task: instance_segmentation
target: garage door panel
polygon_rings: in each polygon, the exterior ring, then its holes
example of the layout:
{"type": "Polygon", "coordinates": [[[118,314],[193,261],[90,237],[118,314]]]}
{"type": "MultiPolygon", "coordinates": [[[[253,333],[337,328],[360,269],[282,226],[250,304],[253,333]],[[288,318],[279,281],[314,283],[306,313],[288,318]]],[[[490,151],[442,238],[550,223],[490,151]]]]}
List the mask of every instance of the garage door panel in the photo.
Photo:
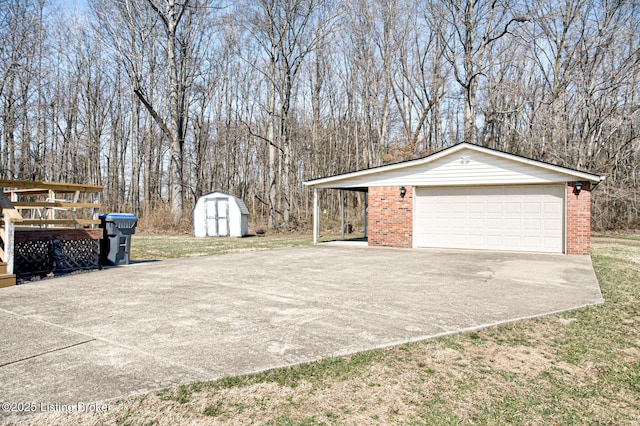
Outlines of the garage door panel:
{"type": "Polygon", "coordinates": [[[440,234],[438,235],[434,235],[434,242],[439,245],[437,246],[442,246],[446,247],[451,245],[453,243],[450,235],[440,234]]]}
{"type": "Polygon", "coordinates": [[[485,224],[485,229],[488,231],[494,229],[499,229],[502,225],[502,221],[498,219],[487,218],[485,219],[476,219],[477,221],[485,224]]]}
{"type": "Polygon", "coordinates": [[[467,225],[472,229],[476,229],[481,228],[485,226],[485,220],[484,218],[470,217],[468,220],[467,225]]]}
{"type": "Polygon", "coordinates": [[[523,229],[526,231],[530,231],[539,232],[541,229],[542,223],[541,219],[537,218],[525,218],[523,221],[523,229]]]}
{"type": "Polygon", "coordinates": [[[523,236],[522,241],[524,248],[532,250],[535,250],[542,246],[543,239],[539,237],[531,236],[523,236]]]}
{"type": "Polygon", "coordinates": [[[487,206],[486,203],[474,201],[469,201],[468,204],[468,212],[472,214],[478,214],[485,213],[486,210],[490,208],[490,206],[487,206]]]}
{"type": "MultiPolygon", "coordinates": [[[[490,202],[486,202],[486,213],[490,215],[501,215],[503,212],[504,207],[502,204],[498,203],[490,202]]],[[[483,209],[478,211],[480,211],[480,212],[484,211],[483,209]]]]}
{"type": "Polygon", "coordinates": [[[467,204],[462,202],[454,202],[452,205],[452,212],[455,214],[459,214],[461,213],[466,214],[467,212],[467,204]]]}
{"type": "Polygon", "coordinates": [[[520,235],[515,235],[513,236],[505,236],[504,239],[504,245],[511,246],[517,246],[522,245],[522,239],[520,235]]]}
{"type": "Polygon", "coordinates": [[[527,186],[432,188],[416,188],[416,223],[415,237],[417,247],[436,247],[550,252],[562,252],[563,240],[564,187],[560,185],[525,185],[527,186]]]}
{"type": "Polygon", "coordinates": [[[464,248],[470,248],[467,246],[477,244],[483,244],[487,238],[483,235],[469,235],[467,239],[463,236],[457,236],[453,239],[456,243],[460,245],[465,246],[464,248]]]}
{"type": "Polygon", "coordinates": [[[562,221],[558,219],[545,219],[544,222],[544,230],[549,231],[562,231],[562,221]]]}
{"type": "Polygon", "coordinates": [[[468,220],[465,218],[452,218],[450,222],[452,226],[457,227],[466,227],[467,225],[468,220]]]}
{"type": "MultiPolygon", "coordinates": [[[[503,245],[503,240],[505,239],[501,236],[497,235],[487,235],[485,241],[487,245],[493,247],[497,247],[503,245]]],[[[477,241],[479,243],[483,242],[479,238],[477,241]]]]}
{"type": "Polygon", "coordinates": [[[452,226],[451,220],[447,218],[437,218],[432,222],[434,222],[436,226],[441,228],[444,229],[450,229],[452,226]]]}
{"type": "MultiPolygon", "coordinates": [[[[509,214],[513,214],[515,213],[520,214],[522,210],[522,206],[520,202],[504,202],[504,212],[509,214]]],[[[498,204],[500,203],[495,203],[498,204]]]]}
{"type": "Polygon", "coordinates": [[[500,220],[498,219],[494,219],[496,225],[492,228],[496,229],[500,229],[501,228],[500,223],[502,222],[502,225],[506,230],[518,230],[522,229],[522,220],[519,218],[506,218],[502,221],[500,220]]]}
{"type": "Polygon", "coordinates": [[[532,214],[539,215],[542,211],[542,207],[540,202],[524,202],[524,213],[527,214],[532,214]]]}
{"type": "Polygon", "coordinates": [[[562,243],[562,240],[559,238],[550,237],[546,237],[545,239],[544,237],[544,247],[551,251],[552,250],[558,245],[562,243]]]}
{"type": "Polygon", "coordinates": [[[545,202],[544,205],[544,212],[547,213],[552,213],[550,214],[556,213],[561,214],[562,210],[562,206],[557,203],[553,202],[545,202]]]}

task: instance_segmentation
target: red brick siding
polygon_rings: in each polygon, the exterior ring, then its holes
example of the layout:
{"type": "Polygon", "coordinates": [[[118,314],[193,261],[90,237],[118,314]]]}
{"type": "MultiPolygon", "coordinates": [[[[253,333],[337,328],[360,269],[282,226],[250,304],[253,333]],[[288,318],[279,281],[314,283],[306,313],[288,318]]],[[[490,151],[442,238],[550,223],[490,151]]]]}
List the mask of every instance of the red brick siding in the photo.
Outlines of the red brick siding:
{"type": "Polygon", "coordinates": [[[583,186],[579,195],[576,195],[574,191],[575,182],[569,182],[567,186],[567,254],[590,254],[590,238],[591,234],[590,215],[591,195],[590,182],[583,182],[583,186]]]}
{"type": "Polygon", "coordinates": [[[405,186],[406,190],[406,194],[403,199],[400,195],[400,186],[394,186],[390,187],[370,187],[368,194],[368,244],[371,246],[379,246],[402,247],[408,248],[412,247],[413,213],[413,188],[410,186],[405,186]]]}

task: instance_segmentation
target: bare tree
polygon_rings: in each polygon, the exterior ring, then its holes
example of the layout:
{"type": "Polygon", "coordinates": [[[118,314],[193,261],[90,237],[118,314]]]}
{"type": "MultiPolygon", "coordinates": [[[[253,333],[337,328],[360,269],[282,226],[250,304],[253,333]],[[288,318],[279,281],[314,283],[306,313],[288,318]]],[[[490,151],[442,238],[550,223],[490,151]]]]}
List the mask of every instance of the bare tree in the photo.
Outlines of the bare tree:
{"type": "MultiPolygon", "coordinates": [[[[347,0],[263,0],[223,6],[223,13],[204,0],[90,0],[90,13],[76,16],[56,7],[56,0],[0,0],[0,176],[65,180],[106,184],[105,208],[129,208],[144,217],[158,211],[175,223],[199,194],[212,190],[223,190],[243,196],[257,225],[289,228],[308,224],[311,199],[300,181],[420,156],[464,139],[498,149],[608,175],[594,200],[593,223],[599,228],[638,227],[640,202],[635,190],[640,184],[640,83],[640,7],[639,2],[583,0],[540,1],[438,0],[347,0]]],[[[330,216],[335,214],[338,197],[322,200],[330,216]]],[[[348,197],[350,208],[361,212],[361,196],[348,197]]]]}
{"type": "MultiPolygon", "coordinates": [[[[190,89],[194,78],[199,71],[199,61],[202,55],[203,38],[208,35],[205,24],[209,9],[202,1],[195,0],[180,2],[173,0],[147,0],[143,3],[129,0],[123,2],[108,0],[97,0],[94,9],[105,26],[109,25],[108,33],[114,46],[123,57],[133,88],[133,92],[170,142],[170,195],[174,225],[182,218],[184,207],[184,149],[187,126],[190,89]],[[134,50],[138,44],[155,43],[157,36],[162,40],[162,59],[156,58],[162,63],[166,63],[166,77],[168,97],[168,110],[165,115],[163,105],[156,102],[149,96],[150,89],[143,86],[143,79],[139,53],[134,50]],[[109,16],[115,12],[118,16],[114,18],[109,16]]],[[[148,46],[144,51],[151,52],[148,46]]]]}
{"type": "Polygon", "coordinates": [[[394,98],[404,129],[407,145],[404,150],[404,155],[413,158],[433,151],[442,146],[443,140],[440,112],[441,103],[446,91],[445,87],[449,71],[444,60],[444,46],[436,30],[437,22],[426,9],[420,14],[415,14],[411,7],[407,7],[400,25],[399,40],[395,49],[394,64],[395,75],[393,88],[394,98]]]}
{"type": "Polygon", "coordinates": [[[267,61],[265,75],[267,86],[267,108],[268,119],[266,135],[262,138],[269,144],[269,226],[275,228],[278,192],[276,162],[280,154],[283,167],[279,177],[282,185],[281,193],[284,205],[282,211],[284,229],[290,229],[292,147],[290,113],[294,101],[296,81],[306,56],[318,46],[322,39],[325,27],[331,23],[331,17],[323,14],[325,6],[323,0],[260,0],[252,10],[246,26],[262,49],[267,61]]]}
{"type": "Polygon", "coordinates": [[[494,43],[510,33],[510,27],[515,23],[529,21],[527,17],[518,15],[514,10],[514,2],[500,2],[489,0],[440,0],[435,2],[431,10],[433,15],[439,22],[440,36],[446,47],[445,56],[452,66],[454,76],[463,93],[464,105],[464,139],[469,142],[476,142],[477,96],[480,78],[492,64],[488,61],[491,47],[494,43]]]}

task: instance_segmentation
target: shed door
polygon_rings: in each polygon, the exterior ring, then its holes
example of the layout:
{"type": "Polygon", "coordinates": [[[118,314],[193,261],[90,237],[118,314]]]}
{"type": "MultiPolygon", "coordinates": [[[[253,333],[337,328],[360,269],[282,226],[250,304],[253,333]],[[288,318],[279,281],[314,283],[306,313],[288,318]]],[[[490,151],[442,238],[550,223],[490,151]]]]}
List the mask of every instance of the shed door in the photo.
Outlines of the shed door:
{"type": "Polygon", "coordinates": [[[206,214],[207,236],[230,236],[229,217],[229,203],[227,198],[215,198],[206,200],[206,214]]]}
{"type": "Polygon", "coordinates": [[[415,233],[417,247],[429,247],[545,252],[563,253],[563,238],[564,186],[558,185],[521,185],[513,186],[457,187],[418,188],[416,192],[415,233]]]}

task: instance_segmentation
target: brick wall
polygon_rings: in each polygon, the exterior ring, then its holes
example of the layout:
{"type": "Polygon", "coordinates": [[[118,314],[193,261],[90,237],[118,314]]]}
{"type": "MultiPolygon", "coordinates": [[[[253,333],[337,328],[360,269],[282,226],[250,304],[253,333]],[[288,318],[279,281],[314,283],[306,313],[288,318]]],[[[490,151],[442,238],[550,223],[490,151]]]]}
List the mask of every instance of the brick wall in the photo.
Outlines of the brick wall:
{"type": "Polygon", "coordinates": [[[574,191],[575,182],[569,182],[567,186],[567,254],[590,254],[590,241],[591,231],[590,216],[591,194],[589,182],[583,182],[583,186],[579,195],[576,195],[574,191]]]}
{"type": "Polygon", "coordinates": [[[406,194],[403,199],[400,195],[400,186],[393,186],[391,187],[370,187],[368,194],[368,244],[372,246],[379,246],[402,247],[408,248],[412,247],[412,226],[413,188],[409,186],[405,186],[406,190],[406,194]]]}

